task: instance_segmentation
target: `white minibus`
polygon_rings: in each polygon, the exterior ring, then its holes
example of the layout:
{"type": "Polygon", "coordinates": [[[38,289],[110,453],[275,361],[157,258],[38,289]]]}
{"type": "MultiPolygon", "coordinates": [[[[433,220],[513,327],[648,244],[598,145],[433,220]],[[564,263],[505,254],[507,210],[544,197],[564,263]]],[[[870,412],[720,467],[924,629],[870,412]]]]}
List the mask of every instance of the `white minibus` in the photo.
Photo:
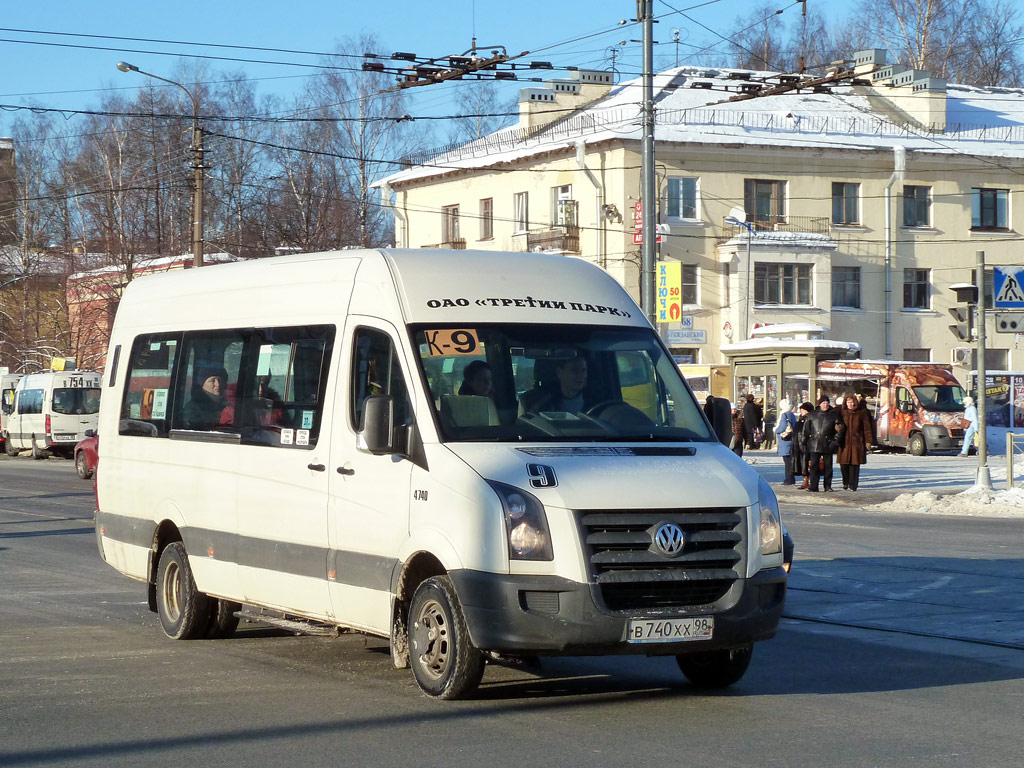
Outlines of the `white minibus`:
{"type": "Polygon", "coordinates": [[[61,371],[29,374],[22,377],[15,388],[12,412],[5,417],[5,449],[8,455],[15,455],[22,450],[31,449],[35,458],[44,458],[56,453],[71,459],[76,444],[86,436],[85,431],[97,429],[100,395],[100,376],[97,372],[79,371],[61,371]]]}
{"type": "Polygon", "coordinates": [[[171,638],[224,637],[245,617],[324,629],[346,628],[389,639],[394,665],[411,669],[424,693],[443,698],[468,697],[480,682],[488,658],[620,654],[672,655],[687,678],[701,686],[727,686],[744,675],[755,642],[775,635],[786,590],[778,503],[767,482],[719,441],[663,343],[626,292],[604,271],[579,259],[546,254],[424,250],[366,250],[294,255],[144,277],[130,283],[118,307],[102,384],[96,530],[101,556],[118,571],[148,584],[150,606],[171,638]]]}

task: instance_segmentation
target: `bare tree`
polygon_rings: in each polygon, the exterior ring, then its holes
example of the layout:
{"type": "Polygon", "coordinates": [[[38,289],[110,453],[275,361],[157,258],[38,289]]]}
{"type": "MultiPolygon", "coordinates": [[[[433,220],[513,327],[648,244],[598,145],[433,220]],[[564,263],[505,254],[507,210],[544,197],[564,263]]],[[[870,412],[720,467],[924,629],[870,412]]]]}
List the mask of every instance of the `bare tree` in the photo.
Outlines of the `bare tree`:
{"type": "Polygon", "coordinates": [[[501,99],[499,91],[493,81],[462,81],[457,83],[454,100],[456,116],[449,122],[448,137],[449,143],[457,144],[468,143],[496,131],[510,123],[516,113],[516,102],[501,99]]]}
{"type": "Polygon", "coordinates": [[[980,86],[1000,86],[1013,87],[1020,86],[1024,77],[1024,60],[1022,60],[1020,44],[1024,39],[1024,26],[1020,22],[1020,13],[1016,4],[1003,0],[993,0],[978,4],[968,21],[963,43],[955,48],[951,60],[952,77],[958,82],[980,86]]]}
{"type": "Polygon", "coordinates": [[[748,16],[736,18],[735,27],[741,30],[730,37],[730,52],[733,58],[733,66],[746,69],[782,71],[791,70],[793,57],[785,51],[783,41],[783,24],[771,3],[765,0],[761,4],[755,7],[748,16]],[[751,24],[751,19],[756,19],[757,23],[751,24]]]}

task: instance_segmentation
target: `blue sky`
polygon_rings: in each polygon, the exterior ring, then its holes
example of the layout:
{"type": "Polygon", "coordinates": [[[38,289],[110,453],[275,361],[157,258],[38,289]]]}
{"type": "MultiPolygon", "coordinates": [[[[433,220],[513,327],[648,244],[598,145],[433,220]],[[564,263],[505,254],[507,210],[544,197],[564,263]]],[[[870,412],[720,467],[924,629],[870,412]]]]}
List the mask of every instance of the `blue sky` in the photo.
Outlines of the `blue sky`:
{"type": "MultiPolygon", "coordinates": [[[[381,52],[408,51],[425,56],[460,53],[469,48],[474,31],[480,46],[504,45],[510,53],[536,52],[532,58],[566,66],[608,68],[610,48],[618,50],[618,69],[626,76],[640,72],[640,28],[617,23],[636,14],[635,0],[540,1],[449,0],[443,3],[405,2],[378,3],[311,0],[289,4],[264,0],[160,3],[113,0],[25,2],[6,2],[0,26],[0,104],[85,109],[98,105],[106,88],[135,89],[142,83],[141,75],[116,72],[115,63],[122,59],[155,74],[171,76],[178,64],[177,53],[189,53],[316,64],[316,56],[68,36],[73,34],[166,40],[325,52],[332,51],[342,39],[370,32],[381,41],[381,52]],[[97,46],[114,50],[94,50],[61,46],[97,46]],[[61,45],[26,44],[12,41],[54,42],[61,45]],[[56,34],[33,34],[29,30],[56,34]]],[[[737,20],[751,20],[765,0],[655,0],[657,61],[660,67],[673,65],[677,48],[671,41],[678,28],[680,62],[704,63],[703,56],[692,54],[712,44],[723,50],[725,43],[697,22],[728,37],[737,27],[737,20]],[[684,10],[690,19],[672,11],[684,10]]],[[[290,65],[211,61],[213,71],[240,70],[258,82],[259,92],[288,97],[299,92],[313,70],[290,65]]],[[[419,88],[415,107],[425,113],[444,109],[452,92],[419,88]]],[[[829,18],[846,13],[854,0],[808,0],[829,18]]],[[[799,21],[800,6],[791,0],[770,0],[771,9],[784,9],[783,20],[799,21]]],[[[0,136],[9,128],[12,112],[0,113],[0,136]]],[[[510,100],[522,84],[507,85],[510,100]]]]}

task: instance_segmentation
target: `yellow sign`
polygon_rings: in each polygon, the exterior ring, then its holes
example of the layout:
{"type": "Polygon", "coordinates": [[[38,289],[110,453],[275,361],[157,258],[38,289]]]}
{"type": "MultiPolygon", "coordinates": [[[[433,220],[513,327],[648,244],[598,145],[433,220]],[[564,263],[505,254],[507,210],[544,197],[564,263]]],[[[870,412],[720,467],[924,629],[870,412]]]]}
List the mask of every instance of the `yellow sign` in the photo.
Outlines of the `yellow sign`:
{"type": "Polygon", "coordinates": [[[477,355],[482,354],[479,350],[481,345],[475,330],[469,329],[442,329],[425,331],[425,336],[430,356],[477,355]]]}
{"type": "Polygon", "coordinates": [[[660,262],[658,266],[656,304],[658,316],[658,322],[675,322],[680,320],[682,316],[681,283],[681,262],[660,262]]]}

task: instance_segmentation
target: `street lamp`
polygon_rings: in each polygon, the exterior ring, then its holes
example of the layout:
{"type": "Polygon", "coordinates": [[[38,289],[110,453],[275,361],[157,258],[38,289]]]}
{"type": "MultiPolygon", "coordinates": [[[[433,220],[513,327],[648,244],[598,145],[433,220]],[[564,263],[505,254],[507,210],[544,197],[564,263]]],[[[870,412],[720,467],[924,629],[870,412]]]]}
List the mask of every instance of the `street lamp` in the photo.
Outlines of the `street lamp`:
{"type": "Polygon", "coordinates": [[[753,234],[753,226],[745,220],[745,213],[741,219],[740,214],[735,211],[725,218],[725,223],[737,226],[744,226],[747,230],[747,239],[745,279],[746,285],[746,295],[744,303],[744,329],[747,334],[747,339],[750,335],[749,310],[752,301],[750,272],[751,264],[751,241],[753,234]]]}
{"type": "Polygon", "coordinates": [[[181,89],[188,95],[193,107],[193,135],[192,142],[194,181],[192,238],[193,266],[198,267],[203,266],[204,226],[203,221],[203,197],[204,187],[203,164],[203,149],[202,132],[199,126],[197,102],[191,92],[182,84],[141,70],[136,66],[120,60],[115,66],[122,72],[135,72],[175,86],[181,89]]]}

